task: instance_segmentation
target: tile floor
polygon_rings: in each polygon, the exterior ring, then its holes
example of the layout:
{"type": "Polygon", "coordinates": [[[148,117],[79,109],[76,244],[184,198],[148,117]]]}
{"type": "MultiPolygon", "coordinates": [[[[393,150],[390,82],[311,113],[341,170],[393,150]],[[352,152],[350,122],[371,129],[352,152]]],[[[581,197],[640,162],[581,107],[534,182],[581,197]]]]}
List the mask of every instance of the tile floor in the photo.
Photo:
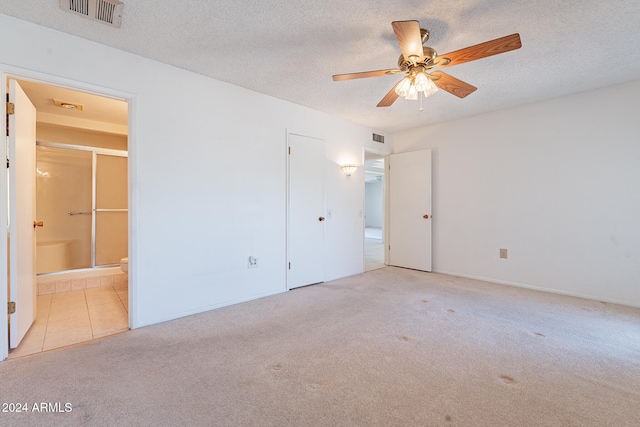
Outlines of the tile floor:
{"type": "Polygon", "coordinates": [[[10,352],[9,358],[14,358],[70,345],[110,335],[128,330],[128,287],[127,283],[118,284],[37,296],[37,312],[36,319],[19,346],[10,352]]]}

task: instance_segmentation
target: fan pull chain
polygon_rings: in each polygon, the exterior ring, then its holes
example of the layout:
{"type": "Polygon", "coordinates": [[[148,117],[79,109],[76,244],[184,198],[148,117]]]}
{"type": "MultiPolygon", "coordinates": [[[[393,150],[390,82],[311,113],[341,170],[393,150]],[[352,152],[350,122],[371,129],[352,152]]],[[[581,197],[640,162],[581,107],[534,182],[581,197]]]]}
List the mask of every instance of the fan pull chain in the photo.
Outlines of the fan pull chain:
{"type": "Polygon", "coordinates": [[[423,111],[423,97],[426,98],[426,96],[423,91],[422,94],[424,96],[419,96],[420,102],[420,106],[419,111],[423,111]]]}

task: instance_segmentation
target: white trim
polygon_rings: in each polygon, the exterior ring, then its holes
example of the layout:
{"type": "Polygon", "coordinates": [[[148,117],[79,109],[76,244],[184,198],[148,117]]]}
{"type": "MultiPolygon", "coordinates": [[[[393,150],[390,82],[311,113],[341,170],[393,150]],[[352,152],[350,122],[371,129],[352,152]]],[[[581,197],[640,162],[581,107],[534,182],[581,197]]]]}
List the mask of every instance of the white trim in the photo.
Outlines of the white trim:
{"type": "Polygon", "coordinates": [[[390,155],[392,154],[387,154],[384,158],[384,163],[385,171],[383,184],[384,200],[384,222],[383,226],[384,228],[383,234],[384,248],[384,265],[390,265],[389,237],[390,229],[389,225],[390,211],[390,190],[389,192],[390,184],[390,155]]]}
{"type": "Polygon", "coordinates": [[[581,298],[598,301],[640,308],[640,305],[635,305],[631,304],[626,299],[625,301],[609,298],[603,298],[583,293],[559,290],[542,286],[533,285],[498,279],[479,276],[433,269],[432,272],[435,273],[464,278],[482,281],[485,282],[522,288],[543,292],[581,298]]]}
{"type": "MultiPolygon", "coordinates": [[[[365,145],[363,148],[363,159],[362,157],[363,167],[366,160],[366,152],[381,156],[384,160],[383,185],[383,231],[384,258],[383,262],[387,267],[389,264],[389,247],[388,243],[389,227],[388,218],[389,220],[389,169],[388,169],[390,153],[384,151],[367,148],[365,145]]],[[[362,235],[364,236],[366,225],[366,182],[363,178],[362,190],[363,194],[363,211],[365,218],[363,218],[362,227],[362,235]]],[[[363,236],[363,272],[366,272],[366,264],[365,259],[366,249],[364,248],[365,242],[363,236]]]]}
{"type": "Polygon", "coordinates": [[[138,103],[136,95],[132,94],[128,97],[128,139],[127,143],[128,159],[128,228],[129,232],[128,247],[128,274],[127,278],[128,284],[128,322],[130,330],[141,326],[138,321],[136,315],[138,312],[138,288],[134,285],[139,283],[137,279],[137,232],[138,192],[136,191],[138,178],[137,171],[137,153],[138,149],[137,138],[137,107],[138,103]]]}
{"type": "MultiPolygon", "coordinates": [[[[289,262],[290,236],[291,238],[290,229],[290,157],[289,153],[290,143],[290,136],[294,135],[318,140],[323,142],[324,154],[325,163],[327,158],[326,153],[326,139],[317,136],[313,136],[300,132],[296,132],[285,128],[286,136],[286,145],[285,149],[286,163],[286,177],[285,181],[286,189],[286,204],[285,208],[286,234],[285,252],[286,256],[285,261],[285,288],[287,291],[291,289],[289,285],[289,262]]],[[[326,255],[324,252],[326,249],[326,223],[323,232],[323,252],[322,256],[323,268],[323,282],[326,281],[326,262],[325,264],[326,255]]],[[[326,176],[323,176],[323,212],[326,212],[326,176]]],[[[324,175],[324,166],[323,168],[323,173],[324,175]]]]}
{"type": "Polygon", "coordinates": [[[390,154],[388,151],[372,149],[368,147],[364,146],[363,147],[363,163],[366,159],[364,157],[364,152],[367,152],[384,157],[386,157],[390,154]]]}
{"type": "Polygon", "coordinates": [[[285,281],[284,285],[285,291],[289,291],[289,254],[290,246],[289,242],[290,236],[289,210],[290,200],[289,182],[290,178],[290,157],[289,153],[290,147],[290,136],[292,132],[285,128],[285,148],[284,152],[285,158],[285,204],[284,208],[285,218],[285,266],[284,264],[285,273],[284,277],[285,281]]]}
{"type": "MultiPolygon", "coordinates": [[[[3,166],[4,172],[0,174],[0,199],[2,200],[0,212],[0,226],[3,230],[0,233],[0,259],[0,278],[4,278],[6,289],[0,289],[0,309],[4,310],[8,305],[8,227],[8,208],[7,173],[7,169],[3,166]]],[[[3,313],[1,317],[5,320],[0,321],[0,362],[8,358],[9,344],[8,325],[8,316],[3,313]]],[[[7,76],[4,72],[0,71],[0,86],[1,84],[0,95],[2,98],[0,109],[0,117],[6,117],[7,76]]],[[[3,131],[3,141],[0,145],[0,160],[4,163],[8,157],[6,138],[6,131],[3,131]]]]}

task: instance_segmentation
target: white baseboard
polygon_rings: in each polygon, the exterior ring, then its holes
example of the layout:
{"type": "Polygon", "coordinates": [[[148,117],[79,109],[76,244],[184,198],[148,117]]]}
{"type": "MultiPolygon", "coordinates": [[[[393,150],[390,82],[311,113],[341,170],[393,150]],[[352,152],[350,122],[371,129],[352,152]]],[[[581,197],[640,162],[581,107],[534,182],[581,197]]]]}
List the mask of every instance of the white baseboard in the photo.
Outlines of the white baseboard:
{"type": "Polygon", "coordinates": [[[434,270],[431,272],[448,275],[483,281],[493,283],[517,287],[546,292],[563,295],[576,297],[610,303],[640,308],[640,304],[630,304],[629,301],[624,301],[613,298],[606,298],[578,292],[574,292],[545,287],[498,279],[460,273],[441,270],[434,270]]]}

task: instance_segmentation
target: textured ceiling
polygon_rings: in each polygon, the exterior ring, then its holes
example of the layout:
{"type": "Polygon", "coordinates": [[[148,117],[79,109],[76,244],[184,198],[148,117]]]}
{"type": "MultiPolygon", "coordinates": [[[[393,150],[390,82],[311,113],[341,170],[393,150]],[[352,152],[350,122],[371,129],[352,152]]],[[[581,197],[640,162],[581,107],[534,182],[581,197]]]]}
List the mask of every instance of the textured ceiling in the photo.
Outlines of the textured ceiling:
{"type": "Polygon", "coordinates": [[[65,32],[341,117],[388,132],[394,132],[618,83],[640,79],[640,1],[636,0],[539,0],[382,1],[378,0],[215,0],[126,0],[121,28],[116,28],[60,10],[59,0],[1,0],[1,13],[65,32]],[[518,50],[448,68],[446,72],[477,87],[476,91],[463,100],[442,91],[427,99],[421,113],[417,102],[399,99],[389,108],[377,108],[376,104],[399,79],[399,75],[338,82],[331,81],[332,74],[394,68],[400,52],[391,26],[392,20],[416,20],[432,34],[427,44],[441,54],[514,33],[520,33],[523,47],[518,50]]]}

